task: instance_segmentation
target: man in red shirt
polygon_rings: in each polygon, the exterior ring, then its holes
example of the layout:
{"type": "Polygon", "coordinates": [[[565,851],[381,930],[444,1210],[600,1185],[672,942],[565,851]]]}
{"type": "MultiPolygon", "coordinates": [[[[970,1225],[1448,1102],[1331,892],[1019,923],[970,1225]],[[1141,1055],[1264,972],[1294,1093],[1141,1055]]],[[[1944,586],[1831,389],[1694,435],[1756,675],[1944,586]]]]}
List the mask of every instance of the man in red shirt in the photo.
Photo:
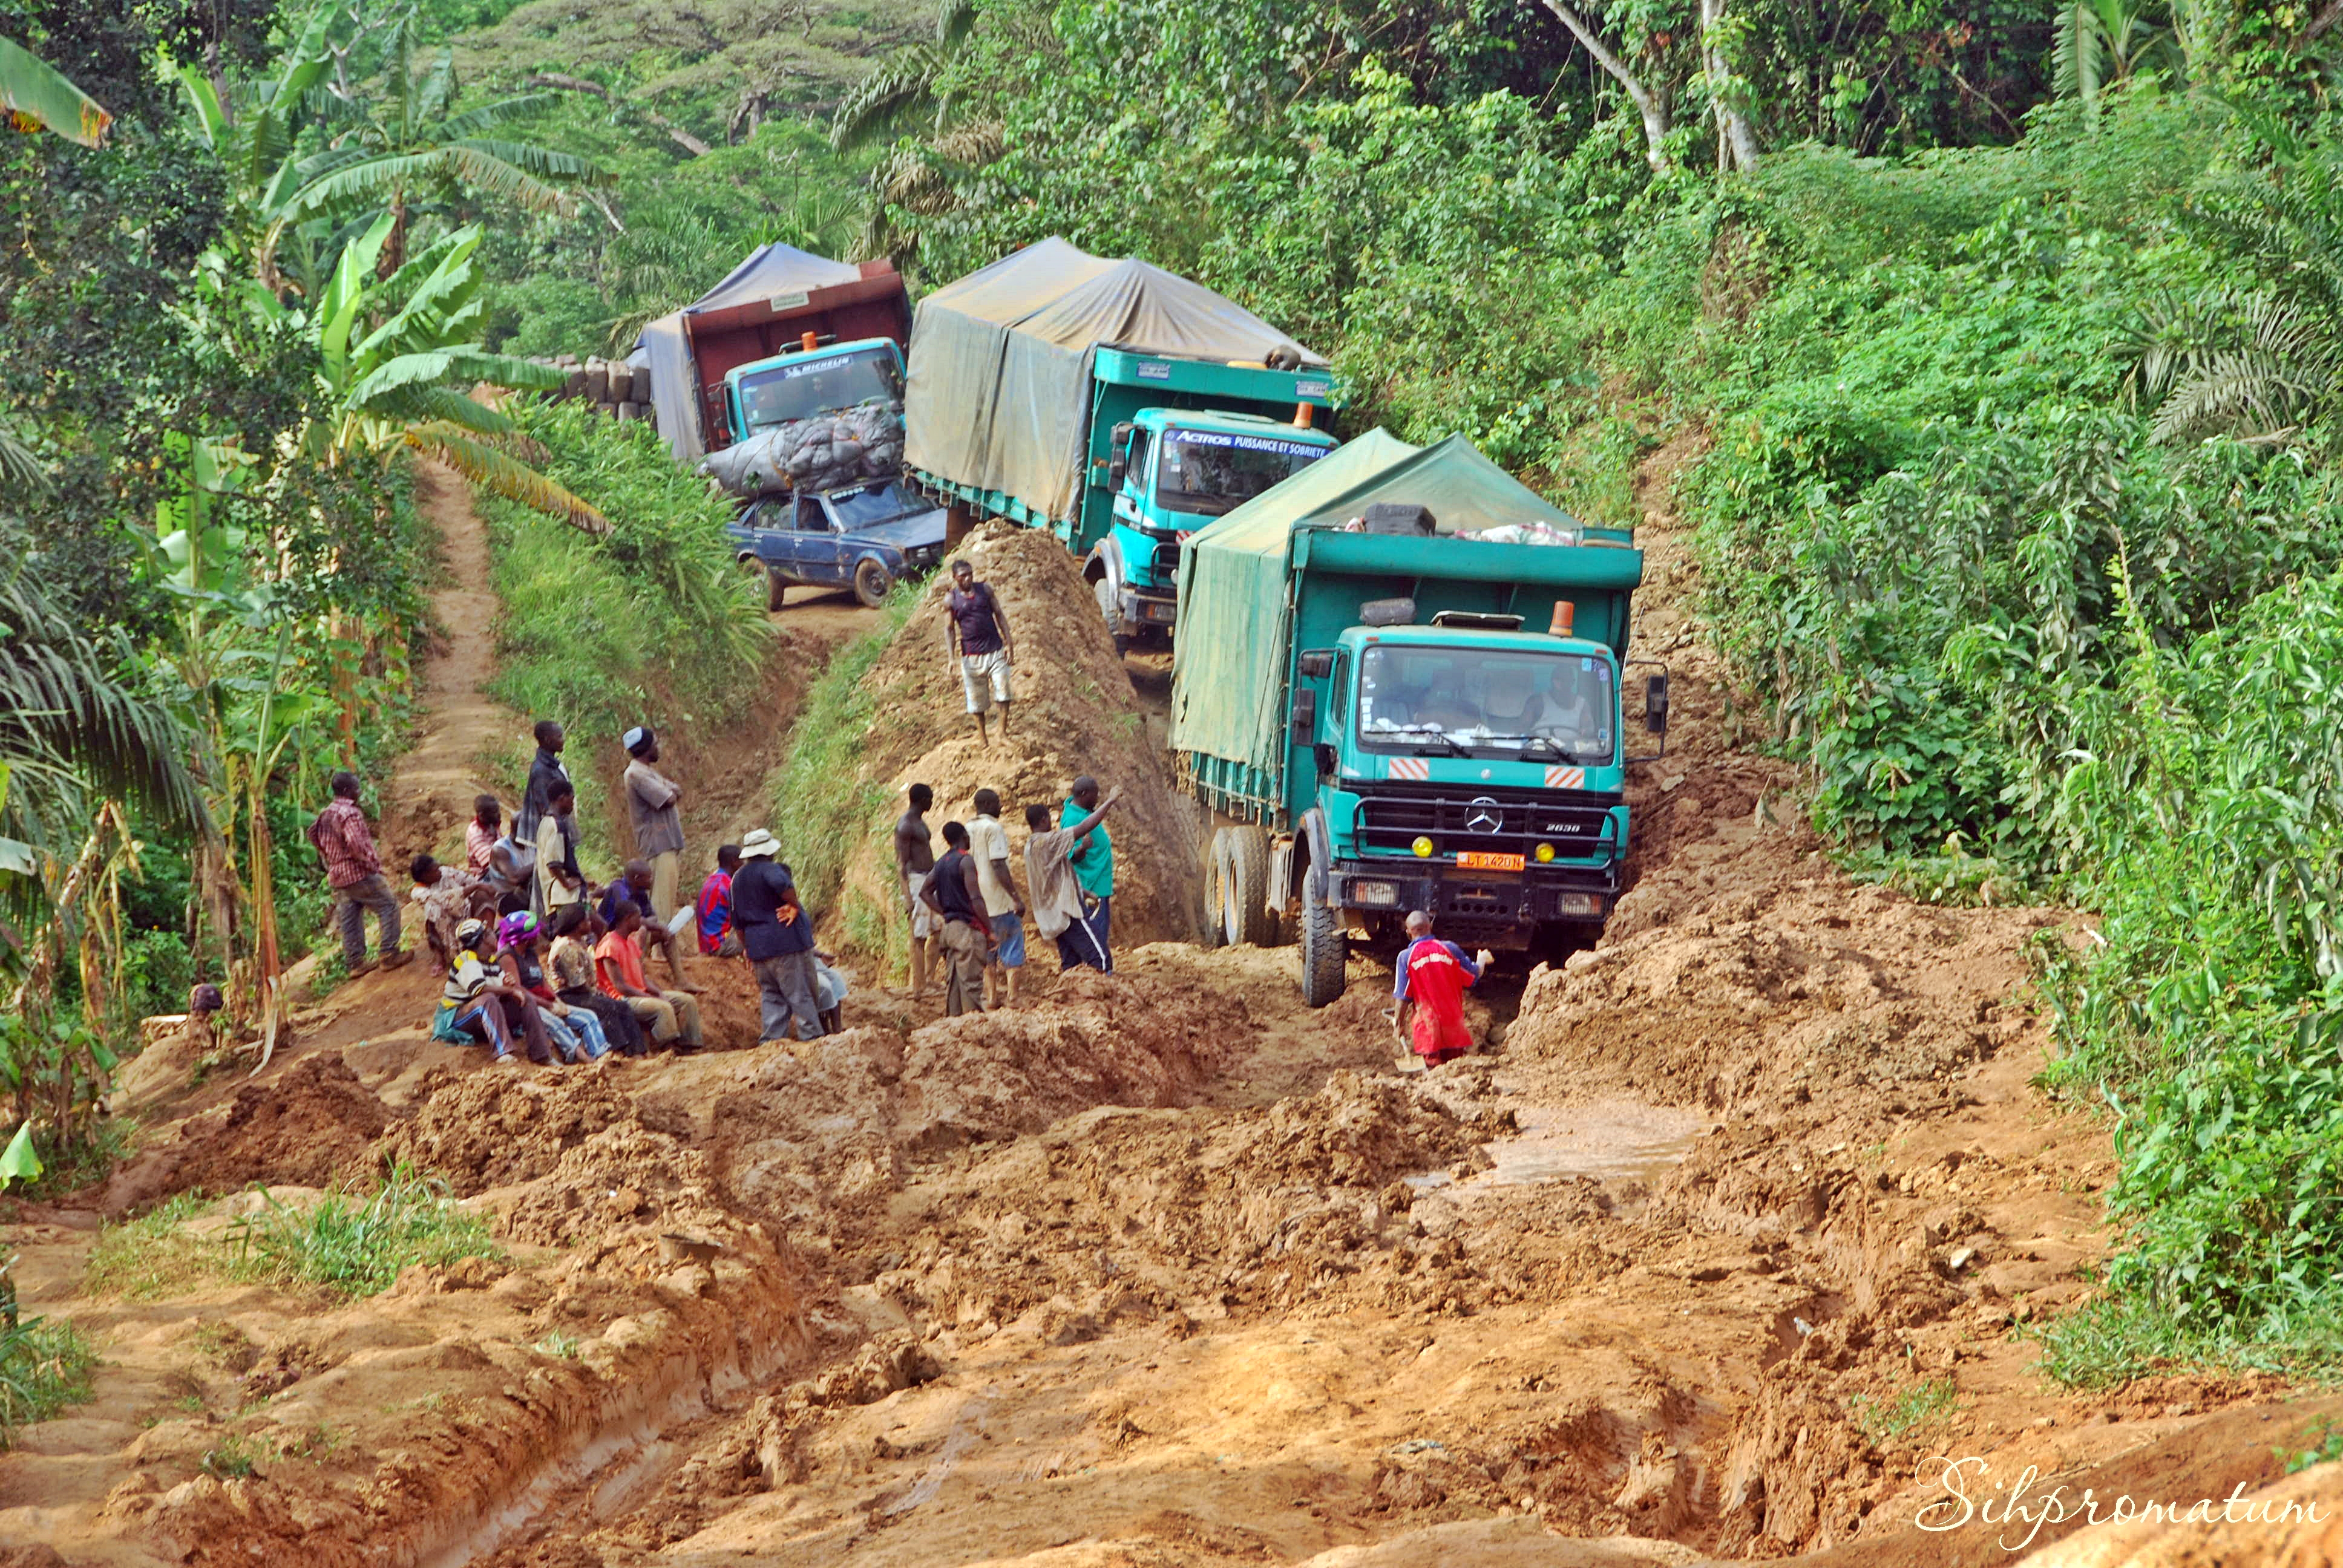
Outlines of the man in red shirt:
{"type": "Polygon", "coordinates": [[[1433,920],[1428,911],[1411,911],[1405,923],[1409,940],[1395,963],[1394,995],[1400,1002],[1394,1027],[1402,1040],[1409,1040],[1410,1011],[1413,1008],[1413,1050],[1429,1067],[1470,1053],[1474,1042],[1462,1013],[1462,996],[1475,982],[1493,958],[1485,949],[1470,959],[1454,944],[1432,936],[1433,920]]]}
{"type": "Polygon", "coordinates": [[[334,915],[339,928],[347,972],[355,978],[377,967],[397,968],[411,957],[400,949],[401,920],[399,905],[382,875],[380,862],[369,829],[357,802],[361,783],[353,773],[339,771],[331,778],[332,800],[312,823],[307,835],[324,861],[335,901],[334,915]],[[376,962],[366,962],[364,911],[376,912],[381,950],[376,962]]]}

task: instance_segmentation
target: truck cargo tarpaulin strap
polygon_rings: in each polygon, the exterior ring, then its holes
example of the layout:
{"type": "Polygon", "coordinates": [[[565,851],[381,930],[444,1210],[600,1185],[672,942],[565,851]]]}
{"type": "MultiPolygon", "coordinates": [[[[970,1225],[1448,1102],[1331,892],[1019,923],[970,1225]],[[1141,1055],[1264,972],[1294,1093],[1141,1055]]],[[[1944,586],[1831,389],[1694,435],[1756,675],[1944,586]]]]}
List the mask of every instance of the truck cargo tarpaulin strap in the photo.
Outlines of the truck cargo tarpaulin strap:
{"type": "MultiPolygon", "coordinates": [[[[1433,511],[1440,535],[1475,534],[1516,524],[1576,531],[1578,520],[1523,485],[1460,436],[1419,448],[1378,428],[1367,432],[1193,534],[1182,552],[1175,639],[1175,700],[1170,739],[1172,749],[1246,763],[1272,776],[1280,772],[1286,732],[1284,651],[1292,610],[1288,581],[1298,529],[1339,528],[1375,501],[1416,503],[1433,511]]],[[[1544,546],[1488,544],[1490,573],[1503,575],[1515,552],[1544,551],[1544,546]]]]}
{"type": "Polygon", "coordinates": [[[1325,362],[1264,321],[1204,286],[1136,259],[1098,257],[1054,236],[1027,247],[928,296],[918,306],[906,386],[907,464],[953,482],[1006,494],[1052,518],[1069,516],[1081,481],[1092,356],[1100,347],[1258,365],[1281,347],[1293,350],[1308,364],[1325,362]]]}
{"type": "Polygon", "coordinates": [[[722,308],[858,280],[862,274],[855,264],[838,262],[777,243],[758,247],[713,288],[689,306],[646,324],[628,358],[628,364],[650,368],[658,431],[679,461],[689,462],[705,455],[698,415],[699,394],[682,317],[688,313],[722,308]]]}

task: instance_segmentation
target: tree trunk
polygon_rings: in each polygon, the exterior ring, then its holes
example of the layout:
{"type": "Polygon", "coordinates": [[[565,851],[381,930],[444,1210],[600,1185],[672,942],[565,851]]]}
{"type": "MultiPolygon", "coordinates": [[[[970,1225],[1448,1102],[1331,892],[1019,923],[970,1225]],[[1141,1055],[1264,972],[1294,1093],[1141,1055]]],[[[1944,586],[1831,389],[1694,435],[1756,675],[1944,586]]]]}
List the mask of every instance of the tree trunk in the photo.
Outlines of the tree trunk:
{"type": "Polygon", "coordinates": [[[1665,102],[1629,71],[1623,61],[1603,44],[1588,21],[1564,0],[1542,0],[1546,6],[1589,52],[1600,66],[1618,82],[1640,112],[1647,141],[1647,160],[1655,174],[1667,174],[1671,169],[1664,141],[1670,127],[1665,102]]]}
{"type": "Polygon", "coordinates": [[[1727,0],[1701,0],[1702,18],[1701,50],[1719,133],[1719,168],[1754,174],[1758,163],[1758,150],[1753,128],[1736,100],[1737,83],[1721,41],[1720,30],[1725,21],[1727,0]]]}
{"type": "Polygon", "coordinates": [[[393,218],[392,226],[383,246],[377,263],[377,279],[387,280],[404,265],[407,214],[404,188],[395,189],[390,209],[393,218]]]}

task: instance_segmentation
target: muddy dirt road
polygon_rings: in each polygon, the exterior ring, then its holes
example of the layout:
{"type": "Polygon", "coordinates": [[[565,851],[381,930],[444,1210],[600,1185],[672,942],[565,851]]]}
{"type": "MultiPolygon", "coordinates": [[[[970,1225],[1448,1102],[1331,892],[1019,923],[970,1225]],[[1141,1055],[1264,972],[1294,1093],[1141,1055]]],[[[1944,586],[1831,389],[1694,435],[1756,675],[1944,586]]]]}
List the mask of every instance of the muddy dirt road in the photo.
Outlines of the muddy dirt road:
{"type": "MultiPolygon", "coordinates": [[[[104,1348],[98,1400],[0,1456],[0,1543],[45,1543],[69,1563],[477,1563],[497,1568],[823,1564],[1596,1565],[1767,1558],[1921,1564],[2006,1562],[2078,1526],[1917,1528],[1952,1455],[1976,1459],[1976,1494],[2026,1470],[2105,1495],[2220,1498],[2278,1481],[2271,1449],[2337,1402],[2268,1382],[2172,1377],[2090,1397],[2045,1384],[2025,1329],[2083,1296],[2111,1165],[2104,1126],[2052,1111],[2031,1088],[2045,1037],[2022,999],[2026,942],[2064,940],[2058,910],[1936,910],[1844,879],[1800,826],[1786,769],[1735,745],[1724,695],[1687,615],[1690,568],[1663,506],[1668,453],[1654,467],[1640,642],[1677,672],[1672,755],[1637,784],[1638,879],[1600,947],[1480,999],[1487,1050],[1424,1076],[1391,1071],[1385,970],[1358,960],[1343,1000],[1318,1013],[1299,1005],[1289,951],[1145,945],[1116,979],[1050,977],[1021,1009],[956,1020],[882,995],[852,1004],[843,1036],[758,1047],[742,977],[709,965],[711,1050],[544,1074],[498,1073],[420,1039],[428,986],[398,972],[355,981],[260,1081],[199,1081],[166,1050],[134,1068],[146,1151],[105,1190],[7,1223],[33,1309],[74,1316],[104,1348]],[[190,1267],[142,1293],[93,1287],[85,1271],[99,1223],[176,1192],[272,1181],[284,1202],[388,1157],[435,1171],[496,1226],[506,1257],[411,1269],[385,1294],[355,1302],[231,1284],[190,1267]]],[[[1038,755],[982,760],[942,733],[897,745],[900,766],[1051,769],[1038,755]]],[[[2073,1542],[2071,1562],[2179,1562],[2169,1540],[2102,1549],[2073,1542]]],[[[197,1204],[174,1233],[199,1249],[248,1198],[197,1204]]],[[[1144,731],[1151,672],[1142,665],[1125,731],[1144,731]]]]}

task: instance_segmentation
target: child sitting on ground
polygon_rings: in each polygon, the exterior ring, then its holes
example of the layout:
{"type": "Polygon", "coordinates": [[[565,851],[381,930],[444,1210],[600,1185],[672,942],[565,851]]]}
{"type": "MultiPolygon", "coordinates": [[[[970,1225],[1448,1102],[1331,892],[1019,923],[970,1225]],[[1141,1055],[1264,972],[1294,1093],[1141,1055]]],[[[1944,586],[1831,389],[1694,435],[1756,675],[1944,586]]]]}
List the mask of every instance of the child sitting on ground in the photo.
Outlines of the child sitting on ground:
{"type": "Polygon", "coordinates": [[[452,963],[457,956],[454,934],[457,926],[472,913],[471,891],[476,885],[474,879],[453,868],[441,866],[430,854],[417,854],[410,862],[411,899],[419,906],[428,944],[437,962],[444,967],[452,963]]]}

